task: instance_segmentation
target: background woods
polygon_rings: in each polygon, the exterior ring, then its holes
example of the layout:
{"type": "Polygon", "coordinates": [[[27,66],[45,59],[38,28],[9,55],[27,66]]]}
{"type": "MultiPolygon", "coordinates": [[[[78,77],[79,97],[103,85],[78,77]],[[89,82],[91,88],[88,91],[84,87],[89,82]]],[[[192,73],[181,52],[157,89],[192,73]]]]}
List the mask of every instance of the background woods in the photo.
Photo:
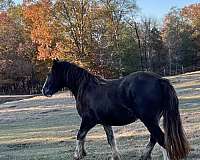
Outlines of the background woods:
{"type": "Polygon", "coordinates": [[[138,70],[146,70],[155,72],[162,75],[172,75],[188,71],[193,71],[200,68],[200,3],[190,5],[183,8],[172,8],[165,17],[162,25],[152,18],[141,18],[140,21],[138,17],[139,10],[134,0],[80,0],[76,1],[70,0],[58,0],[54,1],[46,0],[33,1],[29,0],[24,0],[22,4],[16,4],[11,0],[0,0],[0,94],[8,94],[12,93],[25,94],[40,93],[40,87],[44,80],[46,73],[48,72],[47,67],[51,63],[51,59],[56,57],[76,63],[96,74],[102,75],[106,78],[117,78],[138,70]]]}

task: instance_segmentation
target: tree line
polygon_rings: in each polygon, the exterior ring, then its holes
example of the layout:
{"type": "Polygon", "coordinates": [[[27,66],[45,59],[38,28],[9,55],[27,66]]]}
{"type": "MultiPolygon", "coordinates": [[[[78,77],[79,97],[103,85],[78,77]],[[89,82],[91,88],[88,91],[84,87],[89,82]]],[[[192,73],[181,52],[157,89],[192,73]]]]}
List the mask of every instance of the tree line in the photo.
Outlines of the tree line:
{"type": "Polygon", "coordinates": [[[139,10],[135,0],[58,0],[54,1],[48,0],[24,0],[22,4],[16,4],[11,0],[0,0],[0,94],[17,93],[35,93],[40,92],[40,87],[44,80],[52,59],[57,58],[75,63],[87,69],[91,72],[108,78],[117,78],[139,70],[152,71],[164,76],[177,74],[200,69],[200,3],[193,4],[180,8],[171,8],[160,25],[154,18],[138,18],[139,10]]]}

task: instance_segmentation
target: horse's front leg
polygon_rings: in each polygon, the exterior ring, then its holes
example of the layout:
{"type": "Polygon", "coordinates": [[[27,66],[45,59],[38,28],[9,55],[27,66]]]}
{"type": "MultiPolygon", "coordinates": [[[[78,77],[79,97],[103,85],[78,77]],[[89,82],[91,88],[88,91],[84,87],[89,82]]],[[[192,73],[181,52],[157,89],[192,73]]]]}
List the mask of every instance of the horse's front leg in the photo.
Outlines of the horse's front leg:
{"type": "Polygon", "coordinates": [[[106,133],[108,142],[111,147],[112,151],[112,160],[120,160],[120,158],[121,160],[120,155],[118,151],[116,143],[114,136],[114,134],[111,126],[103,126],[106,133]]]}
{"type": "Polygon", "coordinates": [[[78,132],[77,137],[76,148],[74,154],[74,158],[75,160],[79,160],[83,158],[85,155],[86,157],[86,153],[84,145],[85,143],[85,138],[89,130],[95,126],[96,124],[95,122],[88,118],[83,118],[81,124],[80,128],[78,132]]]}

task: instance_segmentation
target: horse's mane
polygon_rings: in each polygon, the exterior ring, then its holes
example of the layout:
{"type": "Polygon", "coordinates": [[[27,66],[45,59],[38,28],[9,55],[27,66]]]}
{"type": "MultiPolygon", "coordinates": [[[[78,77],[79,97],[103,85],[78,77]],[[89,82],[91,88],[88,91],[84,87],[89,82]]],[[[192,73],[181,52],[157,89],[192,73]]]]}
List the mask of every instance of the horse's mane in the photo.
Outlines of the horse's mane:
{"type": "Polygon", "coordinates": [[[72,81],[78,80],[82,81],[83,80],[87,81],[91,81],[97,84],[100,84],[105,82],[106,80],[104,79],[100,76],[92,74],[92,73],[85,69],[73,63],[65,62],[63,62],[66,69],[69,74],[70,72],[70,77],[72,81]]]}

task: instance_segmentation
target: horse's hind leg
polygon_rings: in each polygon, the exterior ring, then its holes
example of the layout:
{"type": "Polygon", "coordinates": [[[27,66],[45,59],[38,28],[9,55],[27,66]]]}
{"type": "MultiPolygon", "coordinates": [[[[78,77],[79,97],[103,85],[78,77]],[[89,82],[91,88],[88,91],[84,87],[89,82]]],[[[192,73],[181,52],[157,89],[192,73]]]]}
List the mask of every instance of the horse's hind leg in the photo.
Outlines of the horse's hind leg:
{"type": "Polygon", "coordinates": [[[151,160],[151,153],[156,143],[155,137],[154,139],[152,135],[150,137],[150,140],[146,147],[144,152],[141,157],[140,160],[151,160]]]}
{"type": "Polygon", "coordinates": [[[111,126],[103,126],[106,133],[108,142],[111,147],[112,151],[112,159],[114,160],[118,160],[122,159],[120,157],[120,153],[119,155],[118,150],[116,145],[116,141],[115,140],[113,131],[111,126]]]}
{"type": "Polygon", "coordinates": [[[169,160],[168,157],[166,153],[164,141],[164,134],[161,129],[157,123],[153,123],[156,121],[150,120],[142,120],[142,121],[145,125],[151,134],[162,148],[162,149],[164,160],[169,160]]]}
{"type": "MultiPolygon", "coordinates": [[[[151,160],[151,154],[154,147],[157,142],[155,138],[154,138],[152,134],[150,134],[150,140],[145,149],[140,159],[141,160],[151,160]]],[[[159,127],[159,124],[161,116],[160,117],[160,118],[156,120],[152,121],[151,121],[147,122],[149,121],[146,122],[147,124],[148,122],[147,126],[149,126],[151,125],[148,125],[149,123],[150,122],[153,122],[157,125],[154,125],[159,127]]]]}
{"type": "Polygon", "coordinates": [[[87,118],[83,118],[81,124],[80,128],[77,135],[77,142],[75,151],[74,155],[74,159],[76,160],[80,160],[81,159],[85,156],[86,156],[86,152],[84,147],[85,139],[86,136],[89,130],[95,126],[96,124],[95,122],[87,118]]]}

